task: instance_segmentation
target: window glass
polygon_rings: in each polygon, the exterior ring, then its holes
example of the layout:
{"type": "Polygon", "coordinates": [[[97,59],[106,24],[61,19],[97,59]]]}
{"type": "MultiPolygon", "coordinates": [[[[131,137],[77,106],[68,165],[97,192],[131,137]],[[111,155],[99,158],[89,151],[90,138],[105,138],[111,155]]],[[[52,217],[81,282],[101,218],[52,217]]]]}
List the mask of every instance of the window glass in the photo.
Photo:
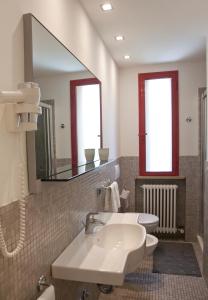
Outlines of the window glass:
{"type": "Polygon", "coordinates": [[[146,139],[146,172],[172,172],[172,107],[171,84],[171,78],[163,78],[157,79],[145,80],[145,117],[146,139]]]}

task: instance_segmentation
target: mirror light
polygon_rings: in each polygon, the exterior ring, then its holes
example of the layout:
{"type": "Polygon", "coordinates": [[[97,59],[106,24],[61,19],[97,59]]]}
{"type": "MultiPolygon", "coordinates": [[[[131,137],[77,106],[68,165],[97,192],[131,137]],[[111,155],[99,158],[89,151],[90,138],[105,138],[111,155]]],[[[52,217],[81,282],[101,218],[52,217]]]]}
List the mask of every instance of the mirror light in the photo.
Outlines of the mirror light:
{"type": "Polygon", "coordinates": [[[104,3],[106,4],[102,4],[101,7],[103,11],[111,11],[113,8],[111,4],[112,3],[104,3]]]}
{"type": "Polygon", "coordinates": [[[120,41],[124,40],[124,36],[120,35],[119,35],[114,38],[118,41],[120,41]]]}
{"type": "Polygon", "coordinates": [[[130,59],[130,55],[125,55],[124,58],[125,60],[129,60],[130,59]]]}

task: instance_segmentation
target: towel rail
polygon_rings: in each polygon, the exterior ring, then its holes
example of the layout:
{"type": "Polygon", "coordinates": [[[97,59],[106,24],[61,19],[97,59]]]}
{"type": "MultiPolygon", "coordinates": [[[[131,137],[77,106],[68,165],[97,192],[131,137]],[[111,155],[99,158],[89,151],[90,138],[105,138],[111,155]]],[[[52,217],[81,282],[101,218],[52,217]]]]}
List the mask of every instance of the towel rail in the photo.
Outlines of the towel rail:
{"type": "Polygon", "coordinates": [[[104,182],[101,186],[96,189],[98,197],[102,192],[104,190],[106,190],[110,188],[111,182],[109,178],[108,180],[104,182]]]}

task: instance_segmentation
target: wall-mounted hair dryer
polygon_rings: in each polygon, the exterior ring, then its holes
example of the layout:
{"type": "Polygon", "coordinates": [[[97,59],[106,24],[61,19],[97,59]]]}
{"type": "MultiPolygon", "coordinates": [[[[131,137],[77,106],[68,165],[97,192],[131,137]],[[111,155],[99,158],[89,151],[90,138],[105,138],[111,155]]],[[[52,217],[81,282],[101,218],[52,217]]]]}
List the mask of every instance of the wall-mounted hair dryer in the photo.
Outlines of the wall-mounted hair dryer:
{"type": "Polygon", "coordinates": [[[37,130],[37,119],[39,114],[41,114],[41,107],[39,107],[40,99],[40,89],[37,83],[30,82],[26,82],[18,85],[18,91],[0,91],[0,104],[6,104],[6,117],[8,130],[12,132],[37,130]]]}
{"type": "MultiPolygon", "coordinates": [[[[18,91],[0,91],[0,104],[6,104],[6,119],[8,130],[12,132],[28,131],[37,130],[37,119],[39,114],[41,114],[41,108],[39,107],[40,99],[40,90],[38,84],[30,82],[24,83],[18,85],[18,91]]],[[[21,251],[23,247],[25,242],[26,220],[26,202],[25,195],[24,166],[22,162],[21,167],[21,172],[20,176],[21,186],[21,195],[19,203],[20,211],[20,231],[19,240],[15,248],[11,251],[9,251],[4,238],[3,229],[0,221],[0,249],[4,257],[10,258],[14,257],[21,251]]]]}

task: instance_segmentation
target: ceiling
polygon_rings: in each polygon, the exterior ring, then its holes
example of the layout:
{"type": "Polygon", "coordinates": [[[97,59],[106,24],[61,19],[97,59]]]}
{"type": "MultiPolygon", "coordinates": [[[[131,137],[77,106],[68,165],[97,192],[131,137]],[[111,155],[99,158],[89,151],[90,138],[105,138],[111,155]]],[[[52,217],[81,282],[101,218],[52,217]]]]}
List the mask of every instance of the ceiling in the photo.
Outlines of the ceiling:
{"type": "Polygon", "coordinates": [[[181,61],[195,61],[205,59],[206,48],[206,40],[205,38],[208,34],[208,0],[111,0],[107,1],[103,0],[80,0],[81,3],[112,56],[119,66],[128,66],[138,64],[142,64],[163,63],[181,61]],[[113,6],[113,10],[109,12],[102,12],[100,5],[106,2],[110,2],[113,6]],[[126,36],[123,41],[117,42],[114,37],[119,34],[126,36]],[[123,57],[128,54],[132,57],[126,62],[123,57]]]}

